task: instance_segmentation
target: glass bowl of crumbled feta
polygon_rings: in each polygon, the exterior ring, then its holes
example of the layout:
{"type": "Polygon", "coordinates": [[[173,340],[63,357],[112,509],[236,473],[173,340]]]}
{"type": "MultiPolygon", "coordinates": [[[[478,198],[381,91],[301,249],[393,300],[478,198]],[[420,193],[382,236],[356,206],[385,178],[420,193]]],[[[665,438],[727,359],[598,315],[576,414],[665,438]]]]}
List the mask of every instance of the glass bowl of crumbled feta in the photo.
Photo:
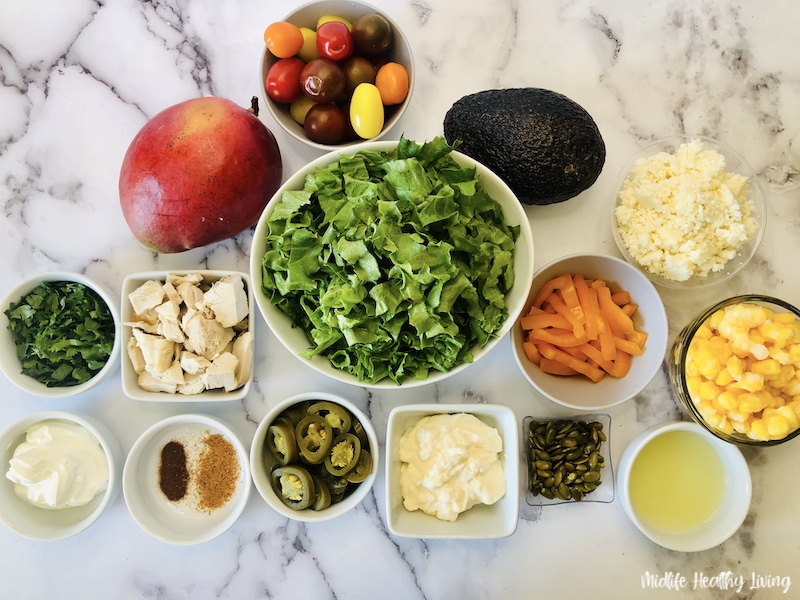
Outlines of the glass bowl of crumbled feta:
{"type": "Polygon", "coordinates": [[[624,258],[642,270],[655,283],[671,289],[699,288],[721,283],[736,275],[751,259],[760,245],[766,222],[765,194],[753,169],[737,151],[720,142],[700,135],[677,135],[659,141],[638,151],[625,165],[618,176],[613,197],[612,228],[616,243],[624,258]]]}
{"type": "Polygon", "coordinates": [[[685,411],[704,428],[725,441],[744,446],[771,446],[783,443],[800,435],[800,309],[780,299],[768,296],[751,294],[731,297],[705,309],[687,324],[677,336],[667,360],[671,384],[685,411]]]}

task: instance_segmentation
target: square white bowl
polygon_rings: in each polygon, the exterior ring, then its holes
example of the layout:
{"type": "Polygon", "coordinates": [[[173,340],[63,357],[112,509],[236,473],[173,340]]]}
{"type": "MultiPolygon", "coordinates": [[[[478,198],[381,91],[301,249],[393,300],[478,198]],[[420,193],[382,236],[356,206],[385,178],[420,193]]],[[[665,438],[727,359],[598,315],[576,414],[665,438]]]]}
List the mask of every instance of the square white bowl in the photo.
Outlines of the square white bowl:
{"type": "MultiPolygon", "coordinates": [[[[250,332],[255,332],[253,320],[253,292],[249,274],[236,271],[187,269],[183,270],[142,272],[129,275],[123,282],[121,297],[121,372],[123,391],[129,398],[140,401],[181,403],[235,401],[244,398],[249,391],[253,380],[253,365],[251,365],[250,376],[243,386],[230,392],[220,389],[206,390],[199,394],[190,395],[172,394],[165,392],[150,392],[141,388],[138,383],[138,378],[127,351],[127,343],[132,335],[132,328],[129,324],[134,313],[128,295],[149,280],[165,281],[168,274],[181,275],[192,273],[199,273],[205,281],[212,283],[227,275],[239,275],[244,282],[248,299],[248,318],[250,332]]],[[[251,360],[254,361],[255,343],[254,338],[254,352],[251,360]]]]}
{"type": "Polygon", "coordinates": [[[506,537],[514,533],[518,524],[520,496],[520,466],[519,429],[515,413],[509,408],[501,405],[481,404],[412,404],[395,407],[389,415],[386,440],[386,504],[387,522],[390,532],[398,536],[430,539],[439,538],[481,539],[506,537]],[[420,510],[410,512],[404,507],[400,484],[400,472],[399,443],[403,433],[423,418],[434,414],[470,413],[485,423],[497,429],[503,440],[503,450],[501,457],[506,483],[506,494],[493,505],[478,504],[460,515],[457,520],[452,522],[441,520],[420,510]]]}

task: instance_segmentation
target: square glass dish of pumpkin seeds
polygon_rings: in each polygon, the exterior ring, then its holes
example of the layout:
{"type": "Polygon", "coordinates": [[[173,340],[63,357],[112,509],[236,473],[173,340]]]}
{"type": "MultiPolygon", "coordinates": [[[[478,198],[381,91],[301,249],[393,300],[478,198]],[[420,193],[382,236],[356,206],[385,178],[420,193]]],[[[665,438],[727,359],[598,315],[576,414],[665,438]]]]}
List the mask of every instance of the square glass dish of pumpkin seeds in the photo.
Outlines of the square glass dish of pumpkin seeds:
{"type": "Polygon", "coordinates": [[[526,472],[526,502],[533,506],[541,506],[577,502],[594,502],[609,503],[614,500],[615,493],[614,476],[611,458],[610,439],[611,417],[606,414],[588,414],[569,417],[524,417],[522,428],[522,438],[526,472]]]}

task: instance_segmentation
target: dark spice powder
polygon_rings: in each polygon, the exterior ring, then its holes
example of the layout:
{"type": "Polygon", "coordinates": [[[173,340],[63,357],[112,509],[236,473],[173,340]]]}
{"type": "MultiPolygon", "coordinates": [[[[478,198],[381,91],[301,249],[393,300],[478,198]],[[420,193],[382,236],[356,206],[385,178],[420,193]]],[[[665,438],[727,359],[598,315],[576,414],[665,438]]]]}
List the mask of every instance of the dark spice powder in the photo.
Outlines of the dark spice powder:
{"type": "Polygon", "coordinates": [[[195,479],[199,492],[198,505],[200,509],[209,511],[223,506],[232,496],[236,489],[241,469],[237,453],[233,445],[222,434],[211,434],[204,438],[204,446],[195,475],[195,479]]]}
{"type": "Polygon", "coordinates": [[[171,501],[176,501],[181,499],[186,495],[189,481],[189,472],[187,466],[187,462],[185,448],[180,442],[174,441],[170,441],[162,448],[159,472],[159,482],[160,488],[167,498],[171,501]]]}

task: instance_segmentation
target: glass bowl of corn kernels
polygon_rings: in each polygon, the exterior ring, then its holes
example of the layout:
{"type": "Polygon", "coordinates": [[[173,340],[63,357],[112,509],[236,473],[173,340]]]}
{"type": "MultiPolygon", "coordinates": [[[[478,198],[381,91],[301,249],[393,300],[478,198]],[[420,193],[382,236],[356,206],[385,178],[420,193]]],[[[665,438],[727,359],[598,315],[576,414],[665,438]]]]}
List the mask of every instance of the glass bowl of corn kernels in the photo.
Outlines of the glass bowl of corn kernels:
{"type": "Polygon", "coordinates": [[[762,295],[739,295],[719,302],[703,311],[687,324],[678,335],[667,358],[671,383],[685,411],[709,432],[726,441],[743,446],[771,446],[783,443],[800,435],[800,309],[780,299],[762,295]]]}

